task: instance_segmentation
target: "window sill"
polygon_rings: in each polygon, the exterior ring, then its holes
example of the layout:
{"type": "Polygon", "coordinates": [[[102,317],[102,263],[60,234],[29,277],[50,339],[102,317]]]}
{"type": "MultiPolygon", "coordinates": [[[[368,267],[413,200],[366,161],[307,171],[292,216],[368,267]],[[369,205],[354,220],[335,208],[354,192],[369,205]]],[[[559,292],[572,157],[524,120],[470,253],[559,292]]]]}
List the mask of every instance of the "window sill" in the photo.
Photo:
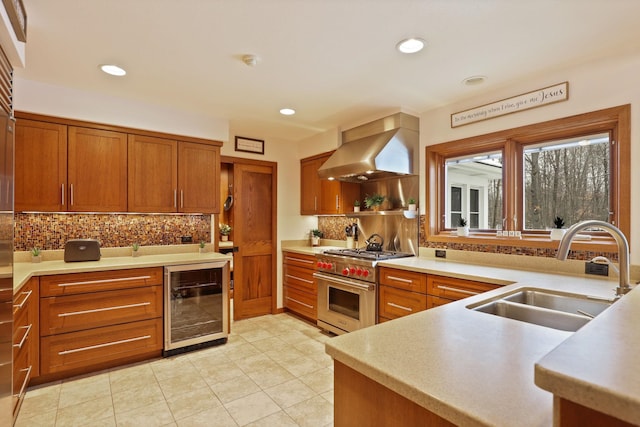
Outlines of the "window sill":
{"type": "MultiPolygon", "coordinates": [[[[427,236],[427,242],[440,243],[454,243],[474,245],[493,245],[534,248],[550,248],[557,249],[560,242],[556,240],[552,241],[548,236],[530,235],[524,235],[520,238],[512,237],[498,237],[491,233],[472,233],[468,236],[458,236],[449,232],[444,232],[437,235],[433,235],[427,236]]],[[[609,252],[617,252],[617,245],[612,237],[602,236],[592,236],[592,240],[574,240],[571,244],[571,250],[586,251],[609,252]]]]}

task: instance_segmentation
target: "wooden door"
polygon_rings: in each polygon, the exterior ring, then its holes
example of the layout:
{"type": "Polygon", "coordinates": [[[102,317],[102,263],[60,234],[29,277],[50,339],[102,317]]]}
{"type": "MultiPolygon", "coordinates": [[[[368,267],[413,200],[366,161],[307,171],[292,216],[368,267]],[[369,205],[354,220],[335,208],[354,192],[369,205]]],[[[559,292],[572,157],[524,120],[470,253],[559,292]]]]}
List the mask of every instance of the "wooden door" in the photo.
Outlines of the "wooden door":
{"type": "Polygon", "coordinates": [[[35,211],[56,212],[67,211],[67,126],[30,120],[18,119],[15,128],[15,211],[35,211]]]}
{"type": "Polygon", "coordinates": [[[277,174],[276,163],[259,162],[262,164],[242,163],[234,163],[234,246],[238,246],[238,251],[234,255],[234,320],[272,313],[276,310],[276,230],[276,192],[277,174]]]}
{"type": "Polygon", "coordinates": [[[177,212],[178,208],[177,180],[178,172],[178,141],[152,137],[136,135],[128,135],[128,210],[132,212],[177,212]]]}
{"type": "Polygon", "coordinates": [[[127,135],[123,133],[70,126],[68,138],[68,175],[69,193],[68,210],[72,211],[93,212],[127,212],[127,135]]]}
{"type": "Polygon", "coordinates": [[[220,170],[220,150],[218,146],[184,142],[180,141],[178,147],[178,184],[179,212],[192,213],[219,213],[220,184],[219,180],[220,170]]]}

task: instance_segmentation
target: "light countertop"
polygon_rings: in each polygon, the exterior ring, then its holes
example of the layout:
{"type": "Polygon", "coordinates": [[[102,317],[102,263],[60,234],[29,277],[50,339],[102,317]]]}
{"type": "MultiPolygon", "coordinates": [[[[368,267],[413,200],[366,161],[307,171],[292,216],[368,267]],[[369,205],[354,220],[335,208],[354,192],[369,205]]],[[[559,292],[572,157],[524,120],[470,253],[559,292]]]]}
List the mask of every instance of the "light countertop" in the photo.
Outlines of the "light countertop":
{"type": "Polygon", "coordinates": [[[420,257],[385,261],[378,265],[433,274],[503,284],[502,288],[334,338],[326,342],[326,352],[337,360],[392,390],[456,424],[494,426],[552,426],[553,397],[549,390],[590,407],[592,398],[600,401],[597,410],[619,417],[619,411],[627,410],[630,422],[640,423],[640,371],[634,368],[635,355],[640,348],[640,336],[632,329],[640,318],[633,308],[640,304],[640,291],[634,290],[576,333],[566,332],[470,310],[468,305],[493,298],[521,287],[535,287],[611,298],[616,283],[610,280],[500,268],[438,260],[420,257]]]}
{"type": "Polygon", "coordinates": [[[143,255],[136,257],[129,256],[111,257],[102,257],[99,261],[77,262],[65,262],[61,260],[44,261],[39,263],[20,262],[14,263],[14,292],[16,292],[33,276],[87,272],[109,270],[114,270],[172,265],[189,264],[220,260],[232,260],[232,256],[213,252],[199,253],[189,252],[182,253],[143,255]]]}

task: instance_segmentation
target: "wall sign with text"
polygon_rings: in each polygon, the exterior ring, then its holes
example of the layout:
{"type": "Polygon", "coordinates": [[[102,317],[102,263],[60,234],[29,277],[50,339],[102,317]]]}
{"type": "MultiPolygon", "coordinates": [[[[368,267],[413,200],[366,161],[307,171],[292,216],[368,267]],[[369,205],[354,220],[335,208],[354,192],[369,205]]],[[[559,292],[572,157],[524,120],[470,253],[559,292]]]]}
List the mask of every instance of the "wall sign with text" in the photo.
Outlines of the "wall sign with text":
{"type": "Polygon", "coordinates": [[[509,114],[558,102],[568,100],[568,81],[558,84],[499,101],[456,113],[451,114],[451,126],[452,128],[509,114]]]}
{"type": "Polygon", "coordinates": [[[235,151],[247,152],[252,153],[260,154],[264,154],[264,140],[235,136],[235,151]]]}

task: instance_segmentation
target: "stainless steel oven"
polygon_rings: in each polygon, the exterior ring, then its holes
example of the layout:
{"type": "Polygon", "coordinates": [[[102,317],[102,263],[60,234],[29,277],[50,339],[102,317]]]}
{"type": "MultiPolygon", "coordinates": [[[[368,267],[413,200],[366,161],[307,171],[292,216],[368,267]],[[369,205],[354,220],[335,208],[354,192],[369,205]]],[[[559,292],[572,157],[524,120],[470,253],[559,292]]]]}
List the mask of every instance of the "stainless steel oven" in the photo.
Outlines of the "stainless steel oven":
{"type": "Polygon", "coordinates": [[[341,334],[366,327],[375,324],[376,306],[376,299],[375,284],[355,279],[343,278],[328,274],[318,272],[314,274],[317,282],[318,296],[318,317],[317,324],[322,328],[337,334],[341,334]]]}
{"type": "Polygon", "coordinates": [[[165,310],[164,345],[163,355],[168,356],[203,347],[225,343],[228,335],[229,304],[228,299],[229,275],[229,262],[225,260],[194,264],[171,266],[165,267],[165,291],[164,306],[165,310]]]}
{"type": "Polygon", "coordinates": [[[378,261],[386,259],[413,256],[412,254],[389,251],[382,251],[380,246],[373,250],[347,249],[328,250],[317,256],[317,263],[318,271],[314,274],[317,284],[318,293],[317,324],[321,328],[337,334],[341,334],[374,325],[376,321],[376,311],[377,305],[376,296],[377,276],[376,265],[378,261]]]}

